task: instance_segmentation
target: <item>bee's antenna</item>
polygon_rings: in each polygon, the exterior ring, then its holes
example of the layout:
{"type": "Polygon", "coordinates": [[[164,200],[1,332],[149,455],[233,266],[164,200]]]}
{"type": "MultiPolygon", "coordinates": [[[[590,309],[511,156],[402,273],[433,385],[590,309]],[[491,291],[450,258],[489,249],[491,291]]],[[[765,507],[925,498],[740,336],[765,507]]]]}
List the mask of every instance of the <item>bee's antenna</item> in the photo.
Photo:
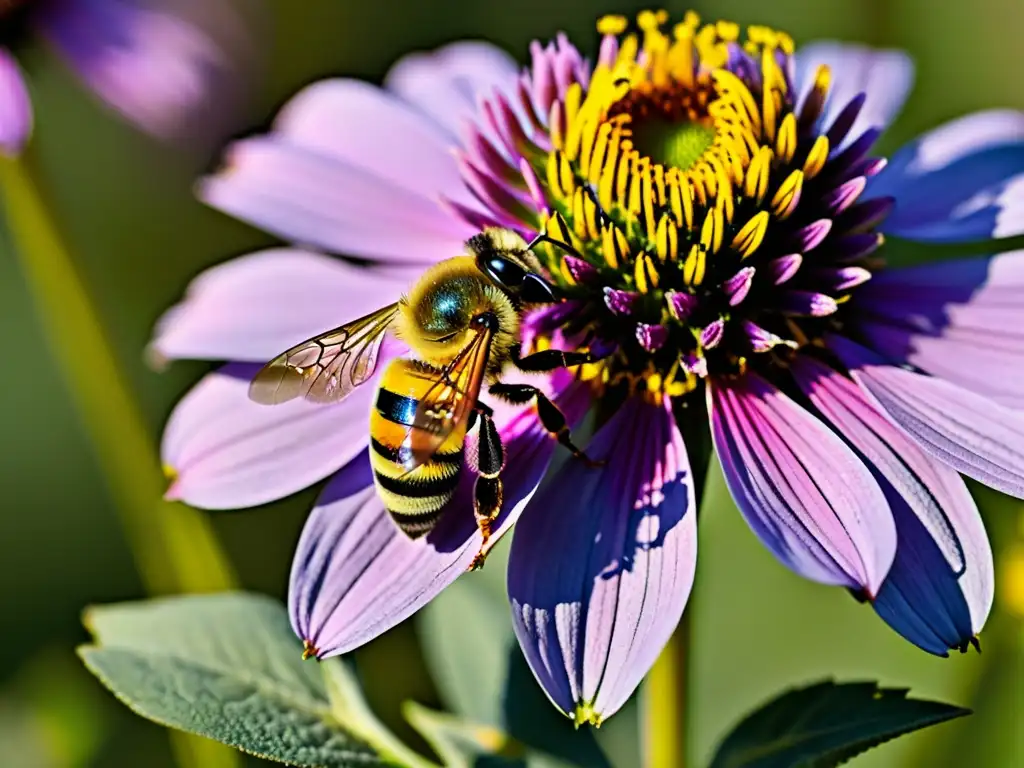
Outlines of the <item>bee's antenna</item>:
{"type": "Polygon", "coordinates": [[[572,245],[556,239],[544,233],[539,233],[531,242],[527,244],[527,250],[532,250],[534,246],[541,242],[546,242],[566,252],[579,258],[584,258],[572,245]]]}

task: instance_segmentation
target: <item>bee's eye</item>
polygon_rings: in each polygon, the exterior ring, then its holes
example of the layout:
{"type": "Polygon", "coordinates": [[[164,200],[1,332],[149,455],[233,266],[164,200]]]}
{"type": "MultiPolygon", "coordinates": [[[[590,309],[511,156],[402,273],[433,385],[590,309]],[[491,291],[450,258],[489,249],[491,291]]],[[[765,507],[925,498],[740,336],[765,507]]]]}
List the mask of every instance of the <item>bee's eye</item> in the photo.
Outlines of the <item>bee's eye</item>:
{"type": "Polygon", "coordinates": [[[526,276],[526,272],[517,264],[501,256],[493,255],[484,260],[483,264],[485,272],[498,284],[511,289],[517,288],[521,286],[526,276]]]}

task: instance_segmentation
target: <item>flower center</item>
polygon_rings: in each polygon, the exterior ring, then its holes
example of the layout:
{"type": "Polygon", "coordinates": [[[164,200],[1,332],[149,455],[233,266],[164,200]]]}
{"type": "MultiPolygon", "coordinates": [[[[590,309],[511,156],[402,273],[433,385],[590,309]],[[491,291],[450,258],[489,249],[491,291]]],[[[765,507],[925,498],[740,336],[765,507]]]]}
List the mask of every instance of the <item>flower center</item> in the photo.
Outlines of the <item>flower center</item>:
{"type": "Polygon", "coordinates": [[[686,170],[693,166],[713,142],[715,133],[713,128],[698,122],[686,123],[679,125],[659,116],[639,124],[634,129],[634,140],[639,152],[666,166],[686,170]]]}
{"type": "Polygon", "coordinates": [[[673,395],[688,392],[705,376],[730,376],[753,365],[769,374],[799,348],[842,322],[842,306],[878,265],[866,259],[882,242],[874,229],[891,207],[891,200],[857,202],[868,177],[878,172],[885,162],[866,156],[875,134],[845,139],[864,101],[857,97],[826,126],[819,125],[831,78],[828,68],[819,67],[798,111],[794,91],[793,42],[787,35],[762,27],[749,27],[743,39],[738,26],[728,22],[702,25],[695,13],[666,30],[667,13],[642,12],[637,18],[638,31],[627,34],[624,17],[605,17],[597,26],[604,36],[599,60],[587,83],[574,82],[552,106],[549,124],[551,147],[534,165],[546,179],[544,229],[576,251],[567,253],[549,245],[539,249],[549,271],[570,298],[569,310],[547,313],[537,322],[540,335],[557,330],[598,340],[616,350],[606,363],[590,370],[597,387],[624,386],[673,395]]]}

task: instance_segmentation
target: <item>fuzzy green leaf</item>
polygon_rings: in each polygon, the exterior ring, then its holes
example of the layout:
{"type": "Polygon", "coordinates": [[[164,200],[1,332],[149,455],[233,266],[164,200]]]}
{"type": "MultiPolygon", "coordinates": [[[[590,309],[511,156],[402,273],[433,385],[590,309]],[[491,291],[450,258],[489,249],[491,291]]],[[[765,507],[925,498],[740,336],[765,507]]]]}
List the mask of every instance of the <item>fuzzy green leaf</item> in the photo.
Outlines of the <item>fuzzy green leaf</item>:
{"type": "Polygon", "coordinates": [[[898,736],[968,714],[969,710],[938,702],[907,698],[904,689],[882,689],[874,682],[838,683],[826,681],[804,688],[787,691],[746,717],[725,739],[712,762],[711,768],[833,768],[863,752],[898,736]]]}
{"type": "Polygon", "coordinates": [[[152,600],[90,609],[84,620],[98,643],[78,650],[88,668],[120,699],[138,714],[168,726],[211,738],[247,752],[293,765],[329,768],[399,764],[384,757],[373,743],[358,706],[342,706],[329,695],[319,664],[301,661],[301,647],[291,630],[283,607],[272,599],[240,592],[152,600]]]}

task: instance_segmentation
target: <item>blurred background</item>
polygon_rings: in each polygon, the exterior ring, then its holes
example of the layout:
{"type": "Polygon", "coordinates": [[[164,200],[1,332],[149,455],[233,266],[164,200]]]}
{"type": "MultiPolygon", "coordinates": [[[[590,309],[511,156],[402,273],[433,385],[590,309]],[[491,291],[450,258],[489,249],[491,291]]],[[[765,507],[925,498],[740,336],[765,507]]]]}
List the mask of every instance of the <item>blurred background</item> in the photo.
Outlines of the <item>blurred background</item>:
{"type": "MultiPolygon", "coordinates": [[[[48,346],[9,235],[0,221],[0,340],[6,360],[0,410],[0,601],[0,762],[19,768],[173,766],[170,742],[162,729],[130,713],[84,671],[73,651],[87,639],[80,613],[89,604],[141,598],[147,595],[100,461],[48,346]]],[[[1024,765],[1024,627],[1020,594],[1024,587],[1024,506],[993,493],[979,494],[996,553],[999,582],[995,610],[981,638],[984,653],[937,659],[915,649],[844,592],[806,583],[778,565],[745,527],[714,471],[701,522],[699,568],[689,611],[693,632],[689,749],[695,766],[705,764],[716,742],[742,715],[784,687],[826,677],[873,680],[975,709],[976,715],[893,743],[852,762],[856,767],[973,765],[983,768],[1024,765]]],[[[155,451],[163,422],[176,399],[207,369],[203,364],[176,364],[160,375],[147,368],[142,355],[154,321],[201,268],[272,243],[271,238],[196,203],[190,190],[196,177],[215,165],[224,138],[184,147],[162,145],[118,121],[92,98],[50,52],[41,47],[26,53],[38,123],[29,160],[114,348],[118,364],[141,410],[155,451]]],[[[236,134],[262,129],[289,95],[313,79],[341,74],[377,80],[401,54],[465,37],[491,39],[522,60],[530,40],[565,30],[587,51],[593,51],[595,17],[607,12],[631,12],[648,4],[605,0],[414,1],[274,0],[257,13],[255,0],[237,3],[251,14],[260,62],[251,69],[249,105],[231,123],[236,134]]],[[[791,32],[798,43],[825,37],[907,48],[918,62],[917,85],[882,149],[889,151],[921,131],[969,111],[998,106],[1024,108],[1023,4],[997,0],[942,4],[921,0],[717,0],[666,5],[673,13],[693,8],[706,17],[767,24],[791,32]]],[[[444,595],[432,613],[401,626],[356,654],[372,704],[400,730],[399,702],[411,698],[434,707],[444,706],[435,685],[445,666],[418,650],[417,635],[432,634],[440,616],[459,618],[460,625],[506,623],[502,561],[507,542],[478,579],[471,599],[463,590],[444,595]]],[[[207,516],[245,587],[283,598],[292,551],[315,489],[270,507],[207,516]]],[[[599,741],[617,767],[636,764],[636,707],[628,707],[600,730],[599,741]]],[[[72,333],[61,344],[77,344],[72,333]]]]}

